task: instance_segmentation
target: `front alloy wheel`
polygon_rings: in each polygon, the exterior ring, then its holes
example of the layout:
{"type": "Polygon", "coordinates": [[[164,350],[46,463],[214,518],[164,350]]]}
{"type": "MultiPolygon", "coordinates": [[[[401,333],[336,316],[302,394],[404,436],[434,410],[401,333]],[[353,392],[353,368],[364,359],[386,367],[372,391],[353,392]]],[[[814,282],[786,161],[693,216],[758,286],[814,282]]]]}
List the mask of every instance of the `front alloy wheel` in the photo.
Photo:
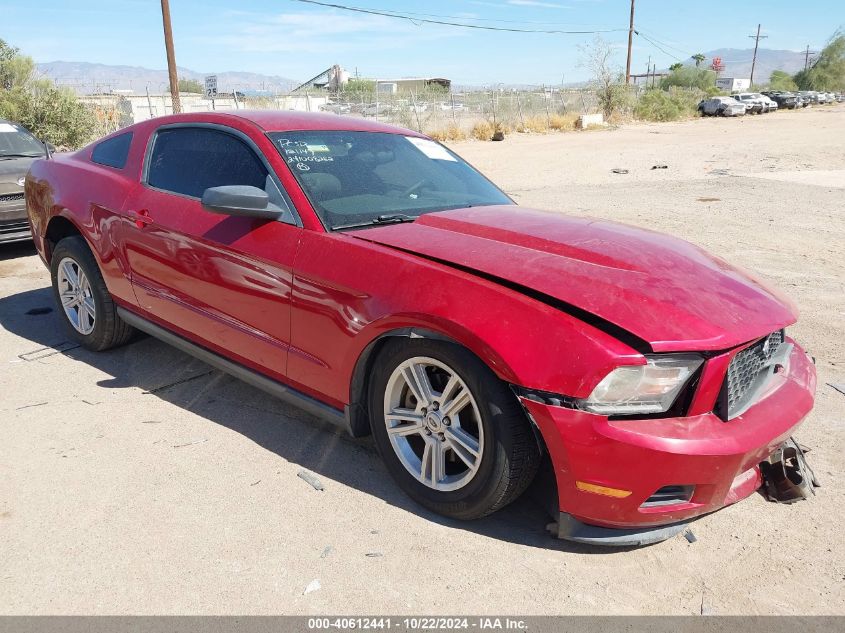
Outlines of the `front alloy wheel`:
{"type": "Polygon", "coordinates": [[[459,345],[439,340],[395,338],[385,343],[377,358],[370,383],[369,406],[370,420],[375,442],[389,472],[404,491],[417,502],[434,511],[454,518],[473,519],[492,513],[517,498],[532,481],[539,463],[539,449],[537,440],[514,393],[474,355],[459,345]]]}
{"type": "Polygon", "coordinates": [[[392,447],[399,460],[409,473],[427,487],[440,491],[458,490],[470,482],[477,472],[483,456],[483,427],[478,406],[469,388],[453,369],[438,360],[428,357],[413,357],[400,364],[392,373],[385,390],[384,419],[392,447]]]}

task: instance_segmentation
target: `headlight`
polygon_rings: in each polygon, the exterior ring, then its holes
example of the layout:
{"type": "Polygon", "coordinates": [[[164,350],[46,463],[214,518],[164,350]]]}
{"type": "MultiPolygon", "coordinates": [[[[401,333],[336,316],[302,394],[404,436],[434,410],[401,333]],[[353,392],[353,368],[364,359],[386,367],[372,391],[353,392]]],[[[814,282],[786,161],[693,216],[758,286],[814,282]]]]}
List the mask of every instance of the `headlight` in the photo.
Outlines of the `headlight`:
{"type": "Polygon", "coordinates": [[[691,354],[665,355],[646,356],[647,364],[638,366],[625,366],[614,369],[597,385],[589,397],[578,402],[579,408],[591,412],[606,415],[623,415],[661,413],[666,411],[670,408],[689,379],[704,361],[700,356],[691,354]]]}

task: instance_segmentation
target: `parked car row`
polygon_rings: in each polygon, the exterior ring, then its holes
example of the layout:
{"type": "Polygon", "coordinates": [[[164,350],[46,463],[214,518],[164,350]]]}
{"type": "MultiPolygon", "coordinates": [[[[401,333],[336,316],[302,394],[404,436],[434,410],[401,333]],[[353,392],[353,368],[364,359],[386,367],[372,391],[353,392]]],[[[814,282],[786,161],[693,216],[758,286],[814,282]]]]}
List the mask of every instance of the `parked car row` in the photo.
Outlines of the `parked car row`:
{"type": "Polygon", "coordinates": [[[840,93],[809,91],[789,92],[791,91],[766,91],[762,93],[777,101],[782,107],[786,107],[792,109],[811,105],[830,104],[845,101],[845,93],[840,93]]]}
{"type": "Polygon", "coordinates": [[[390,114],[401,111],[407,111],[421,113],[431,110],[450,111],[465,111],[465,105],[460,102],[447,102],[435,103],[421,102],[415,103],[398,101],[400,102],[379,102],[354,104],[342,103],[329,103],[320,107],[320,111],[341,114],[357,113],[366,116],[378,116],[390,114]]]}
{"type": "Polygon", "coordinates": [[[845,93],[826,93],[811,91],[794,92],[784,91],[765,91],[761,93],[750,92],[738,93],[728,96],[716,96],[701,101],[698,106],[698,110],[702,116],[742,116],[746,114],[760,114],[775,111],[779,109],[794,109],[811,105],[830,104],[845,101],[845,93]]]}
{"type": "Polygon", "coordinates": [[[827,104],[845,101],[845,93],[820,92],[812,91],[805,91],[800,93],[799,93],[804,99],[809,101],[809,103],[822,104],[827,104]]]}

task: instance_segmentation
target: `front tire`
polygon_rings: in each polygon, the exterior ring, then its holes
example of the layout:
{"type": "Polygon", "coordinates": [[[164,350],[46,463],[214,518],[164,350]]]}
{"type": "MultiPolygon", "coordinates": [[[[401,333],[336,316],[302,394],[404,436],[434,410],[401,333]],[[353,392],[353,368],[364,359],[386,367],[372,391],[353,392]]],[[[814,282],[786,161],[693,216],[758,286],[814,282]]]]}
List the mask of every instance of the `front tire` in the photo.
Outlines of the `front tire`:
{"type": "Polygon", "coordinates": [[[391,340],[379,356],[370,389],[371,426],[376,444],[389,472],[403,490],[418,503],[440,514],[461,519],[476,519],[496,511],[517,498],[533,480],[540,462],[537,441],[515,396],[485,365],[467,350],[456,345],[427,339],[403,339],[391,340]]]}
{"type": "Polygon", "coordinates": [[[79,235],[62,239],[56,246],[51,257],[51,274],[54,297],[71,337],[82,346],[93,351],[103,351],[126,343],[132,337],[133,329],[120,318],[96,261],[84,238],[79,235]]]}

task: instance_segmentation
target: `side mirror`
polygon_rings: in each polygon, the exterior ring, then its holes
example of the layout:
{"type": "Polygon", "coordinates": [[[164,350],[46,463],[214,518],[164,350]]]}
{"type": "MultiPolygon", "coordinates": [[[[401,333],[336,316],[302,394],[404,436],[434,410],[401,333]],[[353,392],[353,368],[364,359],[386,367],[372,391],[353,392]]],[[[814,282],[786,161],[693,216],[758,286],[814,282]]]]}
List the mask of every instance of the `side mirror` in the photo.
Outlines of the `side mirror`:
{"type": "Polygon", "coordinates": [[[204,192],[201,201],[203,208],[212,212],[227,215],[265,219],[278,219],[283,213],[282,209],[270,203],[268,194],[263,190],[252,186],[236,185],[207,188],[204,192]]]}

